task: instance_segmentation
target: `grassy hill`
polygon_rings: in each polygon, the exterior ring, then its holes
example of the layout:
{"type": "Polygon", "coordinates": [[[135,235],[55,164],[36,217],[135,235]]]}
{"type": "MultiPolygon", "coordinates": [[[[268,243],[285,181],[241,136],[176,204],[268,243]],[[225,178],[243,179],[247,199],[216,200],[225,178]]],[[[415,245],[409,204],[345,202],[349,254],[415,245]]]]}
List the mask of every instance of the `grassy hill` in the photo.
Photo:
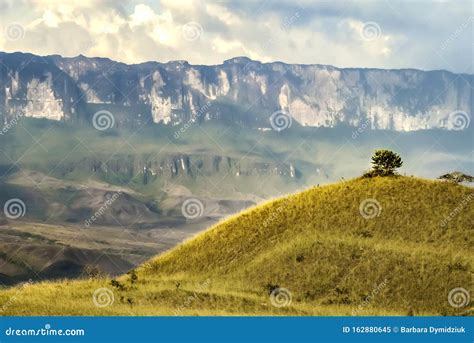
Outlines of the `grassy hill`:
{"type": "Polygon", "coordinates": [[[0,292],[0,310],[3,315],[408,315],[472,315],[470,304],[457,309],[448,303],[448,294],[452,289],[462,287],[471,293],[474,261],[473,251],[474,189],[458,185],[404,177],[388,178],[359,179],[311,189],[255,207],[218,224],[174,249],[144,264],[134,272],[114,280],[92,276],[86,280],[43,283],[22,286],[0,292]]]}

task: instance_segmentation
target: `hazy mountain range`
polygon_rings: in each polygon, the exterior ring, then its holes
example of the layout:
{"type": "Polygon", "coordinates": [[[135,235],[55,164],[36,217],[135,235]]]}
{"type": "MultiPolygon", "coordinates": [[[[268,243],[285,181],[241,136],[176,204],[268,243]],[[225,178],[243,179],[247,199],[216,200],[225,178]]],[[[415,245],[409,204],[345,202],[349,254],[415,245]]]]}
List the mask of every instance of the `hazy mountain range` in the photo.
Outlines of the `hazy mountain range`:
{"type": "Polygon", "coordinates": [[[77,277],[83,274],[85,267],[92,265],[107,273],[120,274],[178,243],[222,218],[269,198],[295,192],[311,186],[359,176],[370,166],[370,157],[374,149],[386,148],[399,152],[405,162],[400,173],[433,178],[454,170],[473,174],[473,126],[469,124],[473,106],[473,76],[456,74],[445,71],[345,69],[319,65],[291,65],[278,62],[264,64],[244,58],[235,58],[216,66],[192,66],[185,62],[125,64],[102,58],[39,56],[21,53],[0,53],[0,179],[0,207],[15,199],[22,205],[21,217],[13,219],[0,210],[0,283],[11,284],[33,278],[77,277]],[[198,204],[198,217],[190,219],[183,212],[183,205],[189,199],[198,204]],[[116,198],[97,219],[90,220],[112,198],[116,198]]]}
{"type": "Polygon", "coordinates": [[[0,111],[6,121],[18,114],[30,117],[69,121],[89,121],[97,110],[109,110],[114,116],[113,127],[134,127],[153,122],[180,126],[191,120],[200,122],[218,119],[248,127],[271,128],[270,118],[274,112],[281,111],[289,117],[295,126],[333,127],[339,124],[402,131],[439,128],[455,129],[459,126],[465,126],[473,109],[474,76],[443,71],[424,71],[412,69],[394,70],[350,68],[338,68],[326,65],[302,65],[277,62],[262,63],[243,57],[234,58],[215,66],[191,65],[184,61],[174,61],[166,63],[151,62],[129,65],[102,58],[89,58],[82,56],[67,59],[57,55],[43,57],[20,53],[0,53],[0,111]]]}

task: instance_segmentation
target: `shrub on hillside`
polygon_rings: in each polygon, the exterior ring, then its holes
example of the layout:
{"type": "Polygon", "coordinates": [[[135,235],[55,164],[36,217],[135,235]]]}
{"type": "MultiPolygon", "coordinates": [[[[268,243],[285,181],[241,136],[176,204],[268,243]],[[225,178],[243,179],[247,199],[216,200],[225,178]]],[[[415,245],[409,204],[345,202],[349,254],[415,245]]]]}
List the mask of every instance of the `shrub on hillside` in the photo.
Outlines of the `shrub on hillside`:
{"type": "Polygon", "coordinates": [[[102,279],[107,277],[107,273],[106,273],[97,265],[92,264],[88,264],[86,265],[85,265],[82,271],[82,278],[89,279],[102,279]]]}
{"type": "Polygon", "coordinates": [[[446,174],[442,175],[441,176],[437,178],[439,179],[455,183],[472,182],[474,182],[474,177],[457,171],[446,174]]]}
{"type": "Polygon", "coordinates": [[[401,167],[403,164],[401,157],[396,153],[389,150],[382,149],[376,150],[372,158],[372,170],[364,174],[364,177],[387,176],[392,176],[397,175],[396,169],[401,167]]]}

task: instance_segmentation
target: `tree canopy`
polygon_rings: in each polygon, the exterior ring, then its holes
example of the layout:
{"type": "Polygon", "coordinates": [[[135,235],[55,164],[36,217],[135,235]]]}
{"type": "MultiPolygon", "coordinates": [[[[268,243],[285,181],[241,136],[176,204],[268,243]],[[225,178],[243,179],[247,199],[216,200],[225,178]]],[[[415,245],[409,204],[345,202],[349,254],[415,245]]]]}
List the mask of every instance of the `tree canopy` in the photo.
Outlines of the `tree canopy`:
{"type": "Polygon", "coordinates": [[[396,153],[392,151],[384,149],[380,149],[375,151],[372,157],[372,170],[364,175],[368,177],[379,176],[391,176],[396,175],[396,169],[401,167],[403,164],[401,157],[396,153]]]}

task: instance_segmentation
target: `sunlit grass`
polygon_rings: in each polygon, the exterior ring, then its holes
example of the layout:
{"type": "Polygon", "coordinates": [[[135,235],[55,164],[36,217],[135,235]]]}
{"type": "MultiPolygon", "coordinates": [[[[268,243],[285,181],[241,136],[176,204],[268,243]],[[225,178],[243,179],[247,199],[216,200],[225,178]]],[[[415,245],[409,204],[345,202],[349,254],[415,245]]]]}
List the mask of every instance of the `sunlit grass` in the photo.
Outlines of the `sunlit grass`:
{"type": "Polygon", "coordinates": [[[113,285],[109,279],[98,279],[37,284],[23,288],[15,288],[0,292],[0,310],[3,315],[370,315],[465,315],[470,313],[470,305],[457,309],[449,305],[447,297],[450,290],[459,286],[472,291],[473,253],[472,224],[474,220],[472,201],[474,192],[471,188],[447,183],[402,177],[388,178],[358,179],[323,187],[316,187],[295,195],[275,200],[238,214],[138,268],[136,281],[129,275],[122,276],[113,285]],[[278,287],[287,289],[291,295],[291,302],[282,307],[272,306],[269,293],[278,287]],[[114,300],[108,307],[97,307],[93,301],[93,293],[103,286],[112,292],[114,300]],[[376,217],[367,219],[361,215],[359,206],[365,199],[375,199],[380,205],[376,217]],[[453,211],[457,214],[443,222],[453,211]]]}

